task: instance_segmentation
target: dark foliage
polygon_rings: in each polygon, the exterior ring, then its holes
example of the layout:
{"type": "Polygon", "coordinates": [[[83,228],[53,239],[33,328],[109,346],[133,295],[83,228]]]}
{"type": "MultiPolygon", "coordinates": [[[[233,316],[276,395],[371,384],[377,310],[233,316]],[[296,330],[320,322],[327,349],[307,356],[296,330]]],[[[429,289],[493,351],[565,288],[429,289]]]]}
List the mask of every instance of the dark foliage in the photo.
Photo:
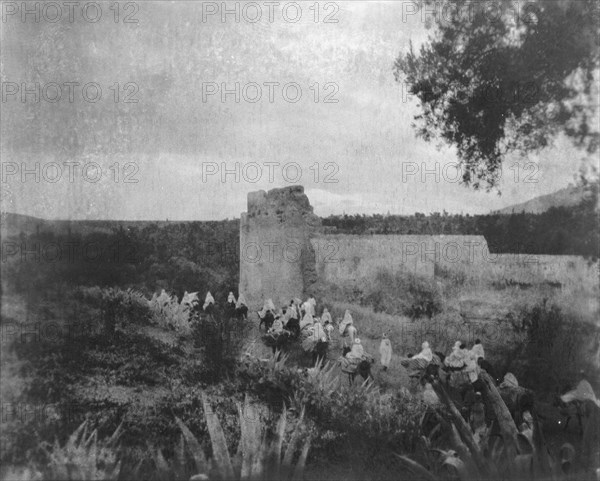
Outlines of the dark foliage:
{"type": "Polygon", "coordinates": [[[376,214],[371,216],[359,215],[334,215],[323,219],[323,225],[336,228],[338,233],[359,234],[445,235],[484,235],[491,253],[506,253],[552,255],[579,255],[594,258],[600,257],[600,221],[597,210],[597,185],[590,189],[590,195],[579,206],[552,208],[542,214],[516,213],[509,215],[500,214],[484,215],[455,215],[435,213],[427,216],[419,213],[411,216],[382,215],[376,214]]]}
{"type": "Polygon", "coordinates": [[[397,59],[395,70],[397,80],[407,82],[411,92],[420,100],[421,112],[415,117],[417,134],[426,140],[439,139],[456,147],[463,169],[463,181],[478,188],[481,182],[492,188],[498,183],[502,159],[507,153],[513,151],[526,153],[546,147],[558,133],[564,133],[578,146],[592,153],[597,151],[600,135],[594,122],[598,99],[594,88],[599,64],[597,2],[593,0],[538,0],[516,4],[508,0],[491,3],[456,0],[444,2],[423,0],[428,6],[444,4],[453,15],[438,15],[436,36],[422,47],[418,53],[412,51],[397,59]]]}

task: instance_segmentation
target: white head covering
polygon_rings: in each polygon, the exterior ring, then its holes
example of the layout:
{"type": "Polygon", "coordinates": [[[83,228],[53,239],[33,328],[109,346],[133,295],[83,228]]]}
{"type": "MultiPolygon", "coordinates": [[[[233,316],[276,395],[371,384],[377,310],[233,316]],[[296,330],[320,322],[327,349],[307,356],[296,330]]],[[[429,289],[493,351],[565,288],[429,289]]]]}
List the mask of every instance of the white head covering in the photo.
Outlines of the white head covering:
{"type": "Polygon", "coordinates": [[[286,315],[288,319],[293,319],[291,318],[297,319],[298,317],[298,311],[296,306],[295,303],[287,307],[286,315]]]}
{"type": "Polygon", "coordinates": [[[460,349],[461,341],[456,341],[452,349],[452,352],[445,358],[444,363],[447,366],[458,368],[463,367],[466,361],[465,351],[460,349]]]}
{"type": "Polygon", "coordinates": [[[199,300],[197,294],[197,292],[187,293],[189,292],[185,291],[181,303],[183,305],[187,305],[192,306],[194,302],[198,302],[199,300]]]}
{"type": "Polygon", "coordinates": [[[388,367],[391,361],[392,353],[392,348],[390,340],[384,334],[380,344],[380,348],[381,364],[388,367]]]}
{"type": "Polygon", "coordinates": [[[412,357],[414,358],[411,359],[420,359],[420,358],[424,359],[429,362],[431,362],[433,358],[433,354],[428,342],[426,341],[422,343],[422,349],[420,353],[412,357]]]}
{"type": "Polygon", "coordinates": [[[364,356],[364,348],[361,343],[360,339],[356,338],[353,344],[350,352],[345,355],[349,359],[362,359],[364,356]]]}
{"type": "Polygon", "coordinates": [[[332,318],[327,308],[324,308],[321,318],[323,323],[324,323],[327,321],[332,322],[332,318]]]}
{"type": "Polygon", "coordinates": [[[348,325],[353,324],[353,320],[349,310],[346,310],[344,316],[344,317],[339,326],[339,333],[343,335],[348,325]]]}
{"type": "Polygon", "coordinates": [[[566,403],[576,400],[581,401],[587,400],[591,400],[597,404],[600,408],[600,400],[597,399],[592,387],[587,380],[581,380],[577,385],[576,389],[572,390],[561,396],[561,400],[566,403]]]}
{"type": "Polygon", "coordinates": [[[233,292],[230,292],[228,296],[227,302],[230,303],[236,303],[236,300],[234,296],[233,292]]]}
{"type": "Polygon", "coordinates": [[[236,307],[241,307],[242,305],[247,306],[247,304],[244,295],[241,293],[240,292],[237,302],[236,307]]]}
{"type": "Polygon", "coordinates": [[[212,303],[213,304],[215,303],[214,299],[210,292],[211,291],[209,291],[206,296],[205,301],[203,307],[203,309],[206,309],[207,306],[212,303]]]}
{"type": "Polygon", "coordinates": [[[302,308],[306,313],[310,313],[313,317],[315,314],[315,305],[311,299],[308,299],[304,304],[303,302],[302,308]]]}
{"type": "Polygon", "coordinates": [[[279,332],[283,330],[283,324],[281,319],[280,318],[276,318],[270,330],[270,332],[279,332]]]}
{"type": "Polygon", "coordinates": [[[307,326],[310,326],[314,324],[314,320],[312,316],[309,312],[307,312],[300,323],[300,329],[302,329],[307,326]]]}
{"type": "Polygon", "coordinates": [[[484,349],[481,343],[477,343],[479,344],[474,344],[473,348],[471,350],[476,359],[480,358],[485,358],[484,353],[484,349]]]}
{"type": "Polygon", "coordinates": [[[313,339],[318,342],[319,341],[323,341],[323,342],[327,341],[327,337],[325,332],[320,322],[315,322],[313,326],[313,339]]]}
{"type": "Polygon", "coordinates": [[[268,311],[270,310],[273,315],[275,315],[275,307],[273,303],[272,299],[267,299],[264,304],[262,309],[259,313],[260,318],[263,319],[267,312],[268,311]]]}
{"type": "Polygon", "coordinates": [[[509,373],[506,373],[501,384],[500,383],[500,387],[509,387],[507,386],[513,387],[517,387],[519,386],[517,378],[512,373],[508,372],[509,373]]]}
{"type": "Polygon", "coordinates": [[[471,382],[475,382],[478,378],[479,373],[480,369],[477,363],[477,357],[473,351],[467,351],[467,355],[465,357],[465,370],[468,374],[469,378],[471,382]]]}

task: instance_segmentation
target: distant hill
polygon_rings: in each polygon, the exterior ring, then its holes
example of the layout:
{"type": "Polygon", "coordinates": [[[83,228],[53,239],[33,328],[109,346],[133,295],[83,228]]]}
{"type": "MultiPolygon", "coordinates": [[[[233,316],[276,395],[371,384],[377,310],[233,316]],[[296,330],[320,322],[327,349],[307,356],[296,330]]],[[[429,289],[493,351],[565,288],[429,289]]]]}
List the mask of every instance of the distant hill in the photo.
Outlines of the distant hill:
{"type": "Polygon", "coordinates": [[[109,234],[120,227],[136,227],[140,229],[153,224],[159,227],[164,227],[169,225],[193,223],[204,224],[217,224],[228,221],[130,221],[104,220],[48,220],[26,215],[7,212],[0,213],[0,233],[3,238],[7,238],[19,235],[21,233],[28,235],[44,232],[51,232],[57,235],[79,234],[84,235],[101,232],[109,234]]]}
{"type": "Polygon", "coordinates": [[[526,202],[514,205],[492,212],[492,214],[502,214],[523,213],[521,212],[536,214],[542,213],[553,207],[570,207],[579,205],[586,196],[589,195],[585,187],[580,186],[578,187],[570,186],[550,194],[537,197],[526,202]]]}

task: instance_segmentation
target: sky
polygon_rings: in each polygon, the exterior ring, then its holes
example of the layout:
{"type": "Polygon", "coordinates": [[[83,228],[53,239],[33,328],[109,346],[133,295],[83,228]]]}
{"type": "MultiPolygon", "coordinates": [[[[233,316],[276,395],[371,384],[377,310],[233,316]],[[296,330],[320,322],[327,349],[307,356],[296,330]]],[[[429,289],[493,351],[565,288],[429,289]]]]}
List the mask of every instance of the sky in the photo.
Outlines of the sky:
{"type": "Polygon", "coordinates": [[[560,137],[551,148],[525,157],[515,156],[505,159],[499,192],[476,191],[459,184],[454,149],[417,139],[411,124],[420,109],[403,84],[394,80],[393,61],[413,44],[417,49],[434,31],[422,15],[410,13],[405,2],[299,2],[283,2],[271,11],[262,3],[229,2],[230,13],[223,15],[220,2],[121,2],[117,13],[113,2],[99,2],[100,13],[77,2],[73,11],[39,10],[39,15],[3,10],[1,37],[2,112],[1,116],[2,210],[50,219],[211,220],[240,217],[249,192],[302,184],[317,215],[435,212],[482,214],[559,190],[573,182],[582,164],[594,162],[560,137]]]}

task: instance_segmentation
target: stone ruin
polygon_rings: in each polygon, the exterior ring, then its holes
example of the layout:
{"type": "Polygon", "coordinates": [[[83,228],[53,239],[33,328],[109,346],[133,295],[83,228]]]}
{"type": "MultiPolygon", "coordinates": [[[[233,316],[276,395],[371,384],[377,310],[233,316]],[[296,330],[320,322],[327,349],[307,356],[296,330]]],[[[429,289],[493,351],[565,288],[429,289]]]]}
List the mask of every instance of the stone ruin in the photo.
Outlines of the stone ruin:
{"type": "Polygon", "coordinates": [[[266,298],[272,298],[277,307],[288,303],[292,297],[305,298],[310,288],[316,281],[316,259],[310,240],[315,235],[321,224],[320,219],[315,215],[302,186],[293,186],[285,188],[254,192],[248,195],[248,209],[246,213],[242,213],[240,223],[240,280],[239,291],[245,295],[250,309],[260,308],[266,298]]]}
{"type": "Polygon", "coordinates": [[[405,271],[433,280],[437,275],[464,275],[473,279],[530,284],[546,282],[561,286],[566,285],[598,284],[598,263],[587,266],[584,259],[573,256],[533,256],[525,254],[490,254],[484,236],[404,235],[350,235],[325,232],[320,220],[314,213],[302,186],[291,187],[255,192],[248,194],[248,211],[240,216],[240,279],[239,292],[245,295],[250,309],[260,309],[265,299],[272,298],[277,308],[288,304],[291,298],[306,299],[308,295],[314,294],[319,282],[332,283],[344,282],[353,283],[360,279],[374,278],[381,269],[391,272],[405,271]]]}

